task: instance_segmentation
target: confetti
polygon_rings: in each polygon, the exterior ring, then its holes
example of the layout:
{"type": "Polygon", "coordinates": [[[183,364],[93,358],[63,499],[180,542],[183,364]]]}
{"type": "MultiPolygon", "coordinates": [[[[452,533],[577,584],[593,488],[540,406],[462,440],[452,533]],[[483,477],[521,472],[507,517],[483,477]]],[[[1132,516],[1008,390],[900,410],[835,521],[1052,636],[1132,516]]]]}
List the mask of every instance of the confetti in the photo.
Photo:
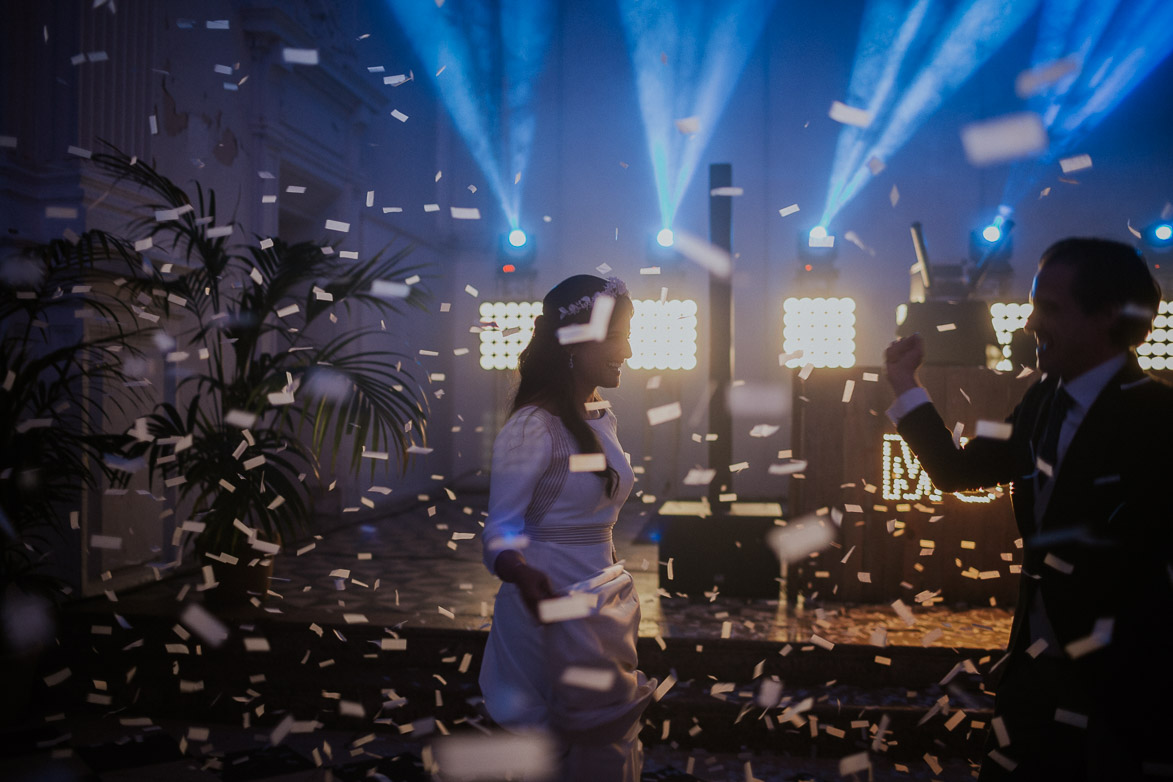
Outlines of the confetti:
{"type": "Polygon", "coordinates": [[[338,221],[330,219],[325,220],[325,229],[338,232],[349,232],[350,228],[350,224],[346,222],[338,221]]]}
{"type": "Polygon", "coordinates": [[[586,472],[591,473],[601,471],[606,469],[606,462],[604,454],[600,453],[592,453],[588,454],[571,454],[569,457],[569,471],[573,473],[586,472]]]}
{"type": "Polygon", "coordinates": [[[1069,574],[1073,572],[1074,566],[1058,557],[1052,553],[1048,553],[1044,559],[1044,565],[1052,568],[1064,574],[1069,574]]]}
{"type": "Polygon", "coordinates": [[[609,691],[613,687],[616,677],[616,671],[612,669],[602,669],[577,666],[569,666],[564,669],[560,678],[560,682],[569,686],[603,692],[609,691]]]}
{"type": "Polygon", "coordinates": [[[893,609],[901,620],[908,626],[912,626],[916,624],[916,620],[911,610],[902,600],[898,599],[891,604],[893,609]]]}
{"type": "Polygon", "coordinates": [[[699,117],[693,116],[691,117],[683,118],[675,120],[675,125],[678,131],[682,134],[689,135],[694,134],[700,131],[700,122],[699,117]]]}
{"type": "Polygon", "coordinates": [[[1022,112],[964,126],[961,131],[961,138],[968,162],[974,166],[983,166],[1037,155],[1045,151],[1048,145],[1047,133],[1039,116],[1032,112],[1022,112]]]}
{"type": "Polygon", "coordinates": [[[709,485],[716,476],[716,469],[691,468],[683,480],[683,484],[692,486],[701,485],[709,485]]]}
{"type": "Polygon", "coordinates": [[[1004,422],[985,420],[978,420],[976,424],[975,433],[975,437],[982,437],[999,440],[1009,440],[1013,431],[1013,425],[1008,422],[1004,422]]]}
{"type": "Polygon", "coordinates": [[[512,734],[504,732],[495,732],[491,735],[465,735],[445,738],[436,742],[433,747],[436,766],[443,778],[458,782],[497,779],[540,779],[553,778],[559,768],[559,751],[550,735],[537,732],[512,734]]]}
{"type": "Polygon", "coordinates": [[[829,111],[829,117],[833,120],[840,123],[863,128],[867,128],[872,123],[872,115],[867,110],[849,106],[839,101],[834,101],[829,111]]]}
{"type": "Polygon", "coordinates": [[[283,49],[283,58],[284,62],[292,64],[309,65],[319,65],[319,55],[317,49],[304,49],[285,47],[283,49]]]}
{"type": "Polygon", "coordinates": [[[870,760],[867,752],[861,752],[856,754],[851,755],[841,758],[839,762],[839,775],[846,776],[862,772],[867,771],[871,768],[870,760]]]}
{"type": "Polygon", "coordinates": [[[815,634],[811,635],[810,642],[820,647],[829,651],[833,650],[835,644],[815,634]]]}
{"type": "Polygon", "coordinates": [[[650,425],[654,426],[678,419],[682,417],[682,409],[679,402],[673,402],[668,404],[648,409],[646,414],[650,425]]]}
{"type": "Polygon", "coordinates": [[[1053,62],[1041,64],[1023,72],[1019,73],[1015,81],[1015,91],[1017,96],[1023,100],[1046,91],[1049,87],[1079,69],[1079,59],[1075,56],[1070,56],[1053,62]]]}
{"type": "Polygon", "coordinates": [[[107,550],[121,550],[123,542],[122,538],[117,536],[101,535],[92,535],[90,541],[91,548],[107,550]]]}
{"type": "Polygon", "coordinates": [[[824,549],[831,545],[834,536],[830,525],[824,522],[815,515],[792,521],[786,526],[772,530],[767,537],[767,542],[782,562],[791,563],[799,561],[813,553],[824,549]]]}
{"type": "Polygon", "coordinates": [[[729,252],[706,241],[682,231],[676,231],[674,235],[674,246],[682,255],[708,271],[712,275],[721,278],[728,278],[732,270],[732,262],[729,252]]]}
{"type": "Polygon", "coordinates": [[[450,207],[451,215],[453,219],[470,220],[477,220],[481,219],[479,208],[450,207]]]}
{"type": "Polygon", "coordinates": [[[538,605],[540,622],[547,623],[565,621],[590,616],[597,606],[597,596],[590,594],[572,594],[565,597],[555,598],[540,601],[538,605]]]}
{"type": "Polygon", "coordinates": [[[772,475],[789,475],[802,472],[807,468],[808,464],[806,460],[793,460],[783,463],[773,464],[768,467],[768,473],[772,475]]]}
{"type": "Polygon", "coordinates": [[[1082,729],[1086,729],[1088,725],[1088,716],[1083,714],[1061,708],[1057,708],[1054,717],[1055,721],[1082,729]]]}
{"type": "Polygon", "coordinates": [[[779,209],[780,216],[785,217],[800,211],[799,204],[792,204],[792,205],[779,209]]]}
{"type": "Polygon", "coordinates": [[[1092,160],[1089,154],[1082,154],[1062,159],[1060,161],[1061,170],[1065,174],[1087,169],[1092,167],[1092,160]]]}
{"type": "Polygon", "coordinates": [[[409,117],[405,114],[401,112],[397,109],[391,111],[391,116],[400,121],[405,123],[409,117]]]}
{"type": "Polygon", "coordinates": [[[72,674],[71,669],[65,668],[57,672],[44,677],[45,684],[51,687],[61,683],[68,679],[72,674]]]}
{"type": "Polygon", "coordinates": [[[381,298],[396,298],[400,299],[408,297],[411,291],[409,285],[398,282],[382,280],[376,280],[372,282],[371,295],[381,298]]]}
{"type": "Polygon", "coordinates": [[[229,634],[228,628],[216,617],[205,609],[202,605],[195,603],[189,603],[179,615],[179,620],[189,629],[211,647],[217,648],[226,640],[229,634]]]}

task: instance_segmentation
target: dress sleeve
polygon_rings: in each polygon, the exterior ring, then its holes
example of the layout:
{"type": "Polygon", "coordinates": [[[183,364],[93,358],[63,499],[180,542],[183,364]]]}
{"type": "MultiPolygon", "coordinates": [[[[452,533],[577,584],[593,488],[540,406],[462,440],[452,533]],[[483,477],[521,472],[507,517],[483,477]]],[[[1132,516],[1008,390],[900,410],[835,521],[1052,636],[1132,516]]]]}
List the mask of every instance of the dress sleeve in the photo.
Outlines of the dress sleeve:
{"type": "Polygon", "coordinates": [[[494,563],[501,551],[513,548],[521,549],[525,543],[512,544],[522,534],[526,511],[533,498],[538,481],[549,465],[552,457],[553,442],[546,423],[538,413],[522,412],[510,417],[494,442],[490,480],[489,510],[483,538],[483,560],[487,568],[495,574],[494,563]]]}

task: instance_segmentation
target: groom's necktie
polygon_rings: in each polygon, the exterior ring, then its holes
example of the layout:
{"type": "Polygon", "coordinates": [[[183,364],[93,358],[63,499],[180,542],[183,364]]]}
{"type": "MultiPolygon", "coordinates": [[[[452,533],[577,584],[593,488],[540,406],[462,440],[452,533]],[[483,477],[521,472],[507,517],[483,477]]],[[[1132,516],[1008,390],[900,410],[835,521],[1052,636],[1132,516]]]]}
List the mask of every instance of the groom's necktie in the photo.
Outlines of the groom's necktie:
{"type": "Polygon", "coordinates": [[[1040,466],[1038,479],[1040,488],[1045,485],[1049,478],[1048,472],[1053,474],[1057,466],[1058,458],[1058,443],[1064,420],[1074,403],[1074,398],[1064,389],[1060,387],[1055,391],[1050,403],[1046,422],[1037,451],[1037,460],[1046,465],[1045,469],[1040,466]]]}

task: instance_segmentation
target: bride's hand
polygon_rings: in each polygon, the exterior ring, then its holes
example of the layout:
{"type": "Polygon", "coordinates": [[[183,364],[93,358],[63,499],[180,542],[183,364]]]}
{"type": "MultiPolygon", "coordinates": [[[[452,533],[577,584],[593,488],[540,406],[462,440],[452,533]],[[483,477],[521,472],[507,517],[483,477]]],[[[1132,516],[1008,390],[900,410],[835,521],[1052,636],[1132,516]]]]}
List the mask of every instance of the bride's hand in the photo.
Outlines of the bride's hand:
{"type": "Polygon", "coordinates": [[[540,622],[538,604],[543,600],[557,596],[544,572],[528,565],[521,553],[515,550],[507,550],[500,553],[494,564],[495,572],[504,582],[516,584],[527,608],[536,620],[540,622]]]}
{"type": "Polygon", "coordinates": [[[557,597],[545,573],[527,565],[523,565],[519,570],[516,583],[526,606],[537,621],[541,622],[538,608],[538,604],[543,600],[557,597]]]}

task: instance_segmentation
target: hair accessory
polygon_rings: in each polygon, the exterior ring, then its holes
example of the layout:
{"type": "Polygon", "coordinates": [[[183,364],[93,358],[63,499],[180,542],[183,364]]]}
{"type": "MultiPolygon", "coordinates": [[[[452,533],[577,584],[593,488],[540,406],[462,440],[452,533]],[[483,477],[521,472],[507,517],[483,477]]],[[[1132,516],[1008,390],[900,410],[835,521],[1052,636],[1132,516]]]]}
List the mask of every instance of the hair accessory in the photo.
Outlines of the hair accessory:
{"type": "Polygon", "coordinates": [[[622,280],[616,277],[607,277],[605,288],[589,296],[585,296],[565,307],[558,308],[561,321],[582,311],[591,309],[599,296],[604,295],[614,298],[628,294],[627,286],[622,280]]]}

